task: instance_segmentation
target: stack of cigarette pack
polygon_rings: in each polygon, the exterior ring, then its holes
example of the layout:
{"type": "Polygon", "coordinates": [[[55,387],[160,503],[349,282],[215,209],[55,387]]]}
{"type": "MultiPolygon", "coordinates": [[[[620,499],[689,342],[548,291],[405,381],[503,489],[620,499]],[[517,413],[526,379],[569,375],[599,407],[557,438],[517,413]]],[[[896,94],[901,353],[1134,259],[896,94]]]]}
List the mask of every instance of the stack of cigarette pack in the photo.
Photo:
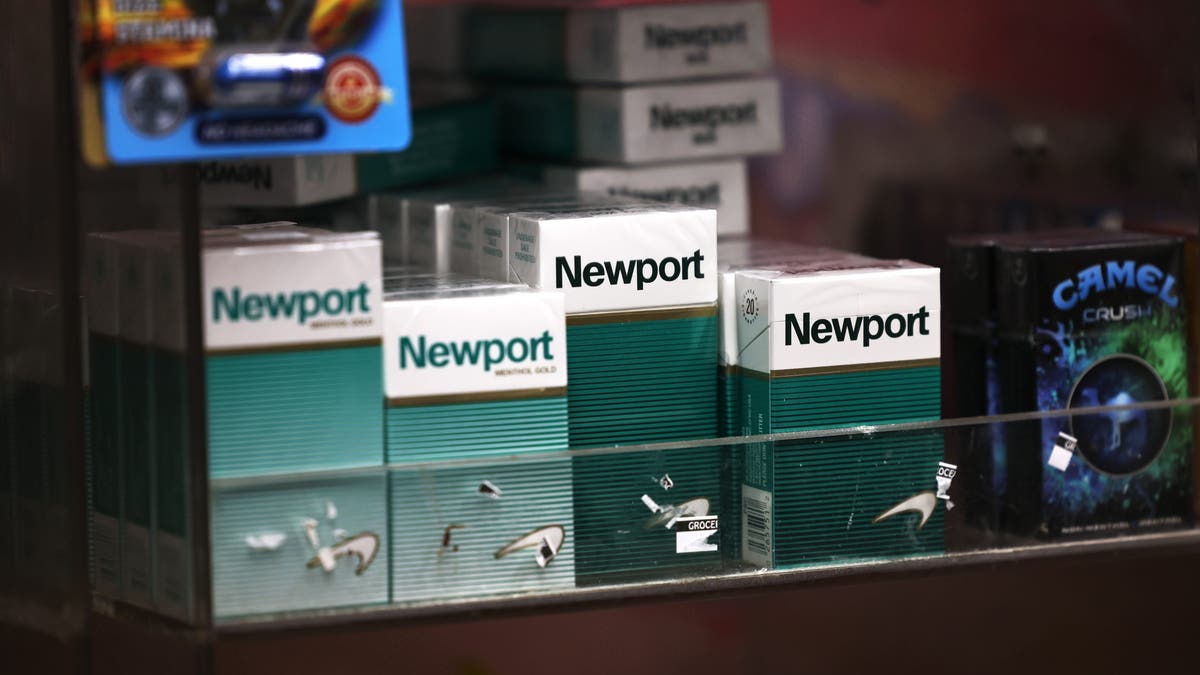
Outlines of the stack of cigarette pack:
{"type": "Polygon", "coordinates": [[[745,156],[776,152],[782,147],[778,83],[760,74],[772,65],[768,11],[764,2],[710,2],[684,5],[656,4],[627,7],[546,9],[453,4],[410,8],[407,15],[413,70],[447,77],[470,77],[492,88],[500,109],[501,150],[508,157],[526,159],[547,184],[717,209],[719,234],[748,232],[745,156]]]}

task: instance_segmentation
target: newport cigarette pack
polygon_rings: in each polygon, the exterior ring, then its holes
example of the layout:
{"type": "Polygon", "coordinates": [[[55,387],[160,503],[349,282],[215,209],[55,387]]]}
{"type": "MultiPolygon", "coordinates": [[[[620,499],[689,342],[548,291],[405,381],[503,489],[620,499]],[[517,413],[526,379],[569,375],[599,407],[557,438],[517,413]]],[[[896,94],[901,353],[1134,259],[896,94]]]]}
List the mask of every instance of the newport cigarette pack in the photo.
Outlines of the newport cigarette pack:
{"type": "Polygon", "coordinates": [[[381,345],[382,315],[380,243],[375,232],[341,233],[273,228],[205,238],[203,256],[203,299],[210,475],[221,477],[378,465],[383,461],[381,345]]]}
{"type": "Polygon", "coordinates": [[[496,91],[501,113],[502,150],[511,155],[557,160],[630,164],[765,154],[779,151],[783,146],[779,86],[773,78],[757,78],[695,83],[648,84],[620,88],[598,87],[509,86],[496,91]]]}
{"type": "Polygon", "coordinates": [[[759,72],[771,65],[771,43],[766,2],[713,2],[685,5],[655,5],[635,7],[548,9],[479,8],[467,14],[464,45],[470,70],[478,75],[515,79],[607,83],[625,83],[699,78],[759,72]]]}
{"type": "MultiPolygon", "coordinates": [[[[850,256],[736,272],[742,433],[749,435],[933,420],[940,418],[940,270],[904,261],[879,261],[850,256]]],[[[757,443],[745,447],[742,510],[742,557],[752,565],[775,568],[940,553],[943,549],[943,510],[934,496],[943,447],[936,433],[873,439],[848,436],[812,441],[757,443]],[[919,504],[920,514],[910,511],[908,504],[919,504]]]]}

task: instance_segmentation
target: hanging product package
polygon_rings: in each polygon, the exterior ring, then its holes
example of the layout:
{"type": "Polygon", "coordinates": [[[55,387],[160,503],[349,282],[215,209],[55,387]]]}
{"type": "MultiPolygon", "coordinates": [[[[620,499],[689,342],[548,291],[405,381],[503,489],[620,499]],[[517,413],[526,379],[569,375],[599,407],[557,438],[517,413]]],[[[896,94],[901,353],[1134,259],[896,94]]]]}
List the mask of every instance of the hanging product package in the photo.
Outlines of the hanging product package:
{"type": "Polygon", "coordinates": [[[186,161],[211,158],[402,150],[409,145],[411,130],[400,1],[396,0],[81,0],[80,23],[84,75],[80,78],[80,104],[84,157],[92,165],[186,161]]]}

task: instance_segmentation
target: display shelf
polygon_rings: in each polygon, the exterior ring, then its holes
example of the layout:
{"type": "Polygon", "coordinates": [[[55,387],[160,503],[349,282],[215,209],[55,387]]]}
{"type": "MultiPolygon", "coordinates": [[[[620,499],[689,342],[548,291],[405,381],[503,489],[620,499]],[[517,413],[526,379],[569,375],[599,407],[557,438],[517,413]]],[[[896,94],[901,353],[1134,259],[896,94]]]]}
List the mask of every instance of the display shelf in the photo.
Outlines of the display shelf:
{"type": "Polygon", "coordinates": [[[1200,553],[1200,530],[1188,530],[1053,544],[1034,545],[889,561],[880,561],[781,571],[755,571],[589,589],[582,589],[534,595],[520,595],[438,603],[419,607],[381,607],[287,615],[248,617],[221,622],[216,629],[218,634],[234,637],[273,631],[308,630],[339,625],[356,625],[427,620],[433,618],[448,620],[514,613],[557,611],[691,597],[724,596],[775,588],[823,584],[879,582],[913,576],[952,573],[1002,565],[1028,565],[1050,562],[1065,562],[1091,557],[1149,557],[1200,553]]]}
{"type": "MultiPolygon", "coordinates": [[[[1118,555],[1154,556],[1200,551],[1200,531],[1192,530],[1193,472],[1187,460],[1173,467],[1152,501],[1104,507],[1105,490],[1145,490],[1136,479],[1097,475],[1079,448],[1065,472],[1031,473],[1030,462],[1012,461],[1007,490],[998,497],[991,481],[1004,440],[1093,420],[1128,420],[1162,413],[1190,439],[1198,398],[1184,400],[926,422],[558,452],[213,481],[215,630],[230,635],[342,625],[541,611],[680,597],[737,594],[767,588],[850,582],[858,583],[995,566],[1118,555]],[[230,495],[279,494],[300,485],[311,497],[314,485],[361,480],[386,483],[389,526],[380,536],[380,558],[388,578],[372,582],[386,594],[376,601],[344,606],[220,614],[229,596],[252,608],[255,593],[271,594],[270,584],[247,587],[231,597],[221,585],[230,560],[248,561],[246,552],[220,562],[251,531],[224,526],[223,507],[230,495]],[[777,509],[798,515],[777,519],[772,549],[775,567],[742,562],[743,520],[735,504],[745,452],[769,452],[775,459],[777,509]],[[721,478],[702,489],[716,490],[709,504],[720,523],[718,553],[677,553],[680,531],[661,529],[643,494],[664,511],[695,498],[687,483],[703,479],[705,466],[721,478]],[[573,508],[564,544],[544,570],[536,566],[533,548],[496,560],[493,551],[540,519],[550,522],[562,508],[573,508]],[[938,500],[937,468],[942,459],[958,467],[943,498],[938,500]],[[1058,482],[1059,474],[1104,483],[1087,491],[1058,482]],[[503,492],[499,500],[474,492],[485,480],[503,492]],[[889,506],[903,502],[913,509],[882,518],[889,506]],[[541,515],[525,499],[552,505],[541,515]],[[670,491],[653,483],[671,473],[670,491]],[[508,505],[527,509],[508,521],[508,505]],[[1061,510],[1086,501],[1085,511],[1061,510]],[[490,566],[514,560],[499,573],[490,566]],[[617,509],[596,509],[589,499],[617,509]],[[923,526],[921,507],[932,510],[923,526]]],[[[347,589],[369,577],[349,577],[352,564],[336,571],[338,588],[347,589]]],[[[1042,468],[1051,448],[1019,453],[1010,444],[1007,458],[1036,455],[1035,465],[1042,468]]],[[[292,601],[306,592],[293,587],[292,601]]],[[[1169,446],[1155,460],[1169,459],[1169,446]]],[[[310,555],[297,535],[301,555],[310,555]]]]}

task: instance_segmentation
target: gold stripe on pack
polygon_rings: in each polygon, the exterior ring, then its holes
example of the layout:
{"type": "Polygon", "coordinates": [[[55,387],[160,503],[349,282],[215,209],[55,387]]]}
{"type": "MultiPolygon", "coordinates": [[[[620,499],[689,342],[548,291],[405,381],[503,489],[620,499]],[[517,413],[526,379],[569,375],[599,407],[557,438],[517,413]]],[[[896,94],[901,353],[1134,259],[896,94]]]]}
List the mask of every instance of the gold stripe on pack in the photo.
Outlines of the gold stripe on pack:
{"type": "MultiPolygon", "coordinates": [[[[850,364],[835,366],[827,366],[776,371],[770,374],[770,379],[777,379],[813,375],[892,370],[928,367],[936,367],[940,365],[940,358],[895,361],[859,364],[850,364]]],[[[751,374],[760,378],[766,378],[765,374],[755,372],[751,374]]],[[[749,374],[753,371],[745,371],[749,374]]]]}
{"type": "Polygon", "coordinates": [[[566,396],[567,390],[565,386],[554,388],[543,388],[489,392],[388,398],[386,407],[410,407],[445,404],[505,401],[566,396]]]}
{"type": "Polygon", "coordinates": [[[709,305],[695,305],[678,308],[658,308],[638,310],[605,312],[597,312],[567,315],[566,322],[568,326],[658,320],[714,317],[718,314],[716,304],[709,305]]]}
{"type": "Polygon", "coordinates": [[[382,338],[378,337],[360,339],[326,342],[315,342],[297,343],[282,345],[272,345],[207,349],[206,356],[226,356],[307,351],[311,351],[357,347],[382,346],[382,338]]]}

